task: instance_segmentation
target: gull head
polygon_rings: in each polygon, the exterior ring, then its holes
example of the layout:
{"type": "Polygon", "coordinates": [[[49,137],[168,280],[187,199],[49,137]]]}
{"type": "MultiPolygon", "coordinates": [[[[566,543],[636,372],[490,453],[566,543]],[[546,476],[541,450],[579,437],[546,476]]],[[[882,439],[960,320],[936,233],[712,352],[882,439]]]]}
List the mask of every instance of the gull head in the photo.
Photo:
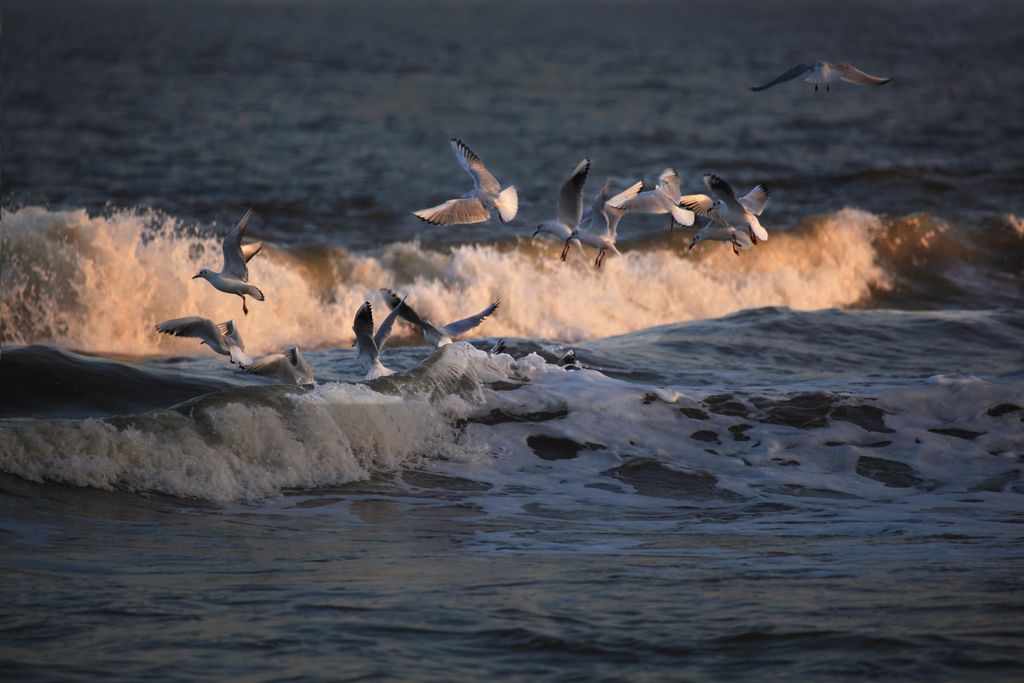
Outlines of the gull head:
{"type": "Polygon", "coordinates": [[[543,230],[543,225],[538,225],[535,231],[533,232],[532,237],[534,238],[538,236],[543,230]]]}
{"type": "Polygon", "coordinates": [[[209,269],[203,268],[195,275],[191,279],[203,278],[207,280],[210,273],[209,269]]]}

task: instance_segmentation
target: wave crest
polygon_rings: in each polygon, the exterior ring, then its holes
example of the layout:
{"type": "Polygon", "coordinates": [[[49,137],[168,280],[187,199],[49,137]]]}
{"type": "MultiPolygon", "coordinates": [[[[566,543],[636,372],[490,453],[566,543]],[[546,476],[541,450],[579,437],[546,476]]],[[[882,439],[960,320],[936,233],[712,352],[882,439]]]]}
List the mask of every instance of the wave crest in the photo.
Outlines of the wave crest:
{"type": "MultiPolygon", "coordinates": [[[[693,252],[684,252],[685,237],[627,250],[624,258],[611,258],[599,272],[577,254],[568,264],[557,263],[557,245],[529,241],[462,245],[441,252],[412,243],[397,243],[362,256],[329,246],[296,250],[270,246],[250,264],[250,281],[263,289],[268,300],[251,304],[249,317],[241,316],[240,301],[190,277],[201,267],[220,267],[220,238],[195,234],[173,218],[148,210],[116,211],[107,216],[89,216],[84,210],[58,211],[29,207],[4,215],[3,286],[0,302],[4,341],[17,344],[44,343],[93,352],[135,355],[197,353],[195,341],[160,336],[151,329],[159,321],[189,315],[236,320],[252,353],[267,352],[293,343],[306,347],[342,346],[352,340],[351,323],[355,310],[380,287],[399,287],[426,316],[444,324],[481,309],[498,294],[506,304],[480,328],[481,335],[557,339],[573,342],[624,333],[662,324],[720,316],[752,307],[781,306],[804,310],[853,305],[889,282],[878,260],[873,240],[883,227],[873,214],[847,209],[787,232],[775,232],[769,242],[736,258],[725,245],[705,244],[693,252]]],[[[411,330],[401,329],[395,339],[410,338],[411,330]]]]}

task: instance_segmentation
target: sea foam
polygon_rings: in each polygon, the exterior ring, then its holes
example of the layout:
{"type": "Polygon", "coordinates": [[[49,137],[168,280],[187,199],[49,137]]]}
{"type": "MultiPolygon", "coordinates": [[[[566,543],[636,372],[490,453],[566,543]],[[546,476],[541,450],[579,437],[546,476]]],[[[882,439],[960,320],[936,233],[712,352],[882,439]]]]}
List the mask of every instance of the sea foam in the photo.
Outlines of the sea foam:
{"type": "MultiPolygon", "coordinates": [[[[770,241],[738,257],[725,245],[710,242],[686,253],[686,237],[670,247],[626,248],[624,258],[609,258],[600,271],[578,255],[563,265],[556,260],[558,245],[541,241],[464,245],[441,251],[410,243],[396,243],[371,253],[355,254],[326,246],[314,255],[269,245],[250,264],[250,281],[263,289],[267,301],[250,303],[250,315],[242,316],[240,299],[218,292],[201,280],[189,279],[202,267],[221,267],[221,239],[190,231],[173,218],[150,211],[115,211],[106,216],[29,207],[4,214],[0,301],[4,342],[18,344],[43,343],[92,352],[138,355],[196,354],[196,341],[166,337],[152,331],[159,321],[190,315],[237,321],[250,353],[263,353],[296,343],[302,347],[336,347],[350,343],[353,314],[365,298],[376,303],[379,287],[397,288],[424,316],[443,324],[481,310],[498,295],[504,303],[476,334],[578,341],[625,333],[663,324],[715,317],[749,308],[777,306],[806,310],[852,305],[889,284],[889,275],[879,263],[873,241],[883,228],[878,217],[862,211],[846,209],[789,232],[774,232],[770,241]]],[[[411,337],[411,330],[400,325],[394,337],[399,344],[411,337]]]]}

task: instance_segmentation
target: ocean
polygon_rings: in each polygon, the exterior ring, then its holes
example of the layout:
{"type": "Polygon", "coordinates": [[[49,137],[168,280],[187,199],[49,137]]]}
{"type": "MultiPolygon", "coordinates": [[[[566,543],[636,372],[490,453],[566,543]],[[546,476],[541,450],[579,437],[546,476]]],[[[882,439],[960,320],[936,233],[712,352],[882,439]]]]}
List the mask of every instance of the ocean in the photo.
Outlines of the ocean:
{"type": "Polygon", "coordinates": [[[7,680],[412,680],[1017,681],[1024,677],[1024,306],[1024,28],[1024,9],[1016,2],[480,2],[217,0],[206,2],[19,0],[3,2],[0,266],[0,671],[7,680]],[[761,219],[771,238],[736,256],[724,242],[689,247],[693,230],[668,230],[667,217],[626,213],[604,267],[532,232],[555,213],[559,184],[584,156],[592,160],[585,206],[609,177],[620,188],[676,167],[684,194],[703,192],[702,174],[718,172],[742,193],[761,182],[772,192],[761,219]],[[401,320],[381,358],[397,374],[369,382],[353,347],[352,317],[365,299],[382,319],[386,286],[438,324],[469,316],[500,296],[501,307],[464,339],[437,350],[401,320]],[[157,322],[192,315],[236,322],[252,356],[299,345],[317,378],[305,388],[242,373],[194,340],[156,334],[157,322]],[[448,143],[460,137],[521,200],[512,222],[435,228],[411,214],[470,189],[448,143]],[[252,206],[247,240],[266,243],[248,270],[267,300],[241,302],[192,277],[201,267],[220,268],[222,236],[252,206]],[[828,92],[799,81],[750,92],[796,62],[839,60],[894,80],[878,89],[839,83],[828,92]]]}

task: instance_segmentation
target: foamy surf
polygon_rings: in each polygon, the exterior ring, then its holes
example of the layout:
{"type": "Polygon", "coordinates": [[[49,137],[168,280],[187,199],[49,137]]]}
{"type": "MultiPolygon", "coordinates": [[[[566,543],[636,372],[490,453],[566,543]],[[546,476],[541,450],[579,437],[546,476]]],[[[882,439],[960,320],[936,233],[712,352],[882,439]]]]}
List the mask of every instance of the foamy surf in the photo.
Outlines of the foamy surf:
{"type": "Polygon", "coordinates": [[[794,496],[878,499],[915,495],[1018,492],[1017,454],[1024,445],[1019,406],[1013,402],[1024,390],[1021,378],[940,377],[922,385],[875,387],[867,394],[845,381],[791,384],[773,392],[726,387],[652,386],[614,379],[594,370],[561,368],[534,354],[492,356],[460,342],[437,352],[422,368],[367,384],[328,383],[307,391],[279,386],[228,389],[167,409],[121,418],[73,420],[6,420],[0,424],[0,470],[31,480],[107,489],[160,493],[219,502],[264,500],[286,490],[335,486],[402,469],[434,469],[500,486],[533,487],[540,498],[551,489],[600,490],[710,504],[794,496]],[[650,478],[669,481],[652,494],[650,478]]]}
{"type": "MultiPolygon", "coordinates": [[[[364,299],[374,297],[379,286],[399,288],[425,316],[438,320],[455,320],[501,296],[506,305],[479,330],[480,335],[556,339],[572,342],[634,331],[662,324],[719,316],[749,308],[781,306],[804,310],[853,305],[889,283],[891,277],[879,263],[873,240],[884,231],[880,219],[866,212],[846,209],[791,234],[779,233],[770,247],[737,258],[715,243],[683,256],[684,243],[633,249],[598,272],[580,260],[566,266],[556,262],[557,245],[525,243],[465,245],[438,252],[413,243],[394,244],[373,253],[354,254],[326,246],[315,256],[269,246],[250,265],[250,281],[264,288],[267,300],[251,304],[250,316],[242,316],[238,300],[190,280],[200,264],[219,259],[220,237],[198,235],[175,219],[149,211],[115,211],[106,216],[90,216],[84,211],[51,211],[30,206],[4,215],[3,286],[0,302],[6,344],[48,343],[91,352],[138,355],[199,353],[195,342],[156,335],[151,328],[158,321],[198,314],[218,321],[235,319],[252,353],[265,353],[294,343],[306,348],[342,346],[350,341],[352,316],[364,299]]],[[[410,337],[412,332],[400,325],[395,338],[410,337]]]]}

